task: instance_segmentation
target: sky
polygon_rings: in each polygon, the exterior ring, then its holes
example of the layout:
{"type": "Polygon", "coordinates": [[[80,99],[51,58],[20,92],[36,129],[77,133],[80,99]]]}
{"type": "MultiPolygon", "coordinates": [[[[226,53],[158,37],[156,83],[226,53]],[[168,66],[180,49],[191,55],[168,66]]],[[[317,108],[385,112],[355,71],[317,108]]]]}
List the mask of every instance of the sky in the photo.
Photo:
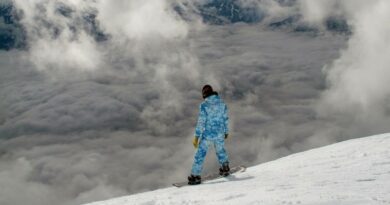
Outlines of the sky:
{"type": "MultiPolygon", "coordinates": [[[[0,205],[20,204],[43,205],[48,204],[73,205],[165,187],[176,181],[185,180],[190,170],[194,152],[191,142],[199,106],[202,100],[200,90],[204,84],[211,84],[229,106],[231,134],[226,143],[232,165],[244,164],[250,166],[301,151],[352,138],[388,132],[390,90],[387,85],[390,49],[389,2],[385,0],[366,1],[362,0],[324,1],[297,0],[293,7],[282,7],[273,1],[241,0],[242,4],[258,8],[266,13],[265,21],[255,24],[207,25],[194,14],[190,20],[183,20],[170,6],[172,1],[152,1],[118,0],[115,4],[100,0],[38,0],[14,0],[14,5],[23,15],[21,22],[27,33],[28,49],[22,50],[0,51],[0,183],[8,185],[0,190],[0,205]],[[268,20],[300,14],[303,22],[319,27],[318,33],[307,32],[299,33],[286,30],[273,30],[265,26],[268,20]],[[352,30],[351,34],[331,33],[322,28],[324,19],[333,15],[345,17],[352,30]],[[98,29],[109,35],[105,41],[97,41],[91,30],[97,29],[85,23],[85,12],[95,14],[98,29]],[[69,8],[58,14],[58,5],[69,8]]],[[[210,149],[205,166],[205,173],[217,170],[216,158],[210,149]]]]}

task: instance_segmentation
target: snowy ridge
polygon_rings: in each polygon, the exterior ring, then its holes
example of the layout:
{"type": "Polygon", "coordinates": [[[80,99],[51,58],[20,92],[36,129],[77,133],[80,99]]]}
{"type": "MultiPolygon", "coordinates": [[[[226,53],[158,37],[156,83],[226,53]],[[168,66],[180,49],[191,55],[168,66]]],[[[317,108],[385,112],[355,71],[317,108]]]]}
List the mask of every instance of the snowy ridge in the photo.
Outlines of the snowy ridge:
{"type": "Polygon", "coordinates": [[[390,134],[383,134],[374,136],[351,140],[295,154],[273,161],[248,168],[246,172],[237,174],[228,178],[211,181],[198,186],[191,186],[180,188],[173,187],[99,202],[95,202],[87,205],[123,205],[146,204],[150,205],[157,204],[275,204],[340,205],[361,205],[390,204],[390,134]]]}

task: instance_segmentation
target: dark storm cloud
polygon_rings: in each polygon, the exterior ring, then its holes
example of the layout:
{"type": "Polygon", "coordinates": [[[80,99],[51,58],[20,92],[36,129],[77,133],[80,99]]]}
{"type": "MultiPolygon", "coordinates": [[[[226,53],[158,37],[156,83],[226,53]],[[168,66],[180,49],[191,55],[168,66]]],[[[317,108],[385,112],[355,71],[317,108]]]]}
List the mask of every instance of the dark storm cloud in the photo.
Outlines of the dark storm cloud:
{"type": "MultiPolygon", "coordinates": [[[[331,63],[338,58],[347,60],[355,48],[347,44],[344,36],[325,35],[316,36],[302,34],[267,31],[256,25],[251,26],[240,24],[221,26],[200,25],[196,22],[184,22],[168,9],[166,1],[121,1],[116,4],[98,1],[69,1],[70,8],[79,8],[70,20],[49,12],[41,14],[33,12],[34,2],[19,1],[19,8],[30,12],[25,15],[47,18],[58,26],[64,28],[64,32],[53,40],[44,34],[29,36],[32,47],[30,51],[14,51],[0,54],[0,183],[8,186],[0,190],[0,204],[30,204],[35,205],[50,204],[73,205],[168,186],[174,181],[185,179],[190,169],[194,150],[190,143],[201,98],[199,90],[204,83],[211,83],[225,100],[230,108],[231,132],[227,144],[232,164],[252,165],[311,148],[385,129],[383,124],[360,123],[357,127],[350,113],[331,116],[325,114],[333,110],[330,104],[343,102],[328,100],[322,93],[327,89],[339,99],[337,86],[332,87],[337,80],[329,79],[322,71],[324,65],[337,65],[327,70],[338,72],[337,63],[331,63]],[[112,35],[106,42],[97,42],[80,27],[77,41],[69,37],[67,24],[77,20],[80,10],[92,7],[101,13],[97,17],[103,31],[112,35]],[[154,10],[156,15],[147,15],[154,10]],[[318,99],[329,104],[318,103],[318,99]]],[[[206,172],[217,169],[212,149],[206,161],[206,172]]],[[[49,29],[27,18],[23,23],[31,29],[49,29]]],[[[50,1],[40,1],[50,10],[54,8],[50,1]]],[[[322,19],[318,17],[310,18],[310,14],[305,14],[310,19],[322,19]]],[[[282,11],[275,8],[269,11],[282,11]]]]}

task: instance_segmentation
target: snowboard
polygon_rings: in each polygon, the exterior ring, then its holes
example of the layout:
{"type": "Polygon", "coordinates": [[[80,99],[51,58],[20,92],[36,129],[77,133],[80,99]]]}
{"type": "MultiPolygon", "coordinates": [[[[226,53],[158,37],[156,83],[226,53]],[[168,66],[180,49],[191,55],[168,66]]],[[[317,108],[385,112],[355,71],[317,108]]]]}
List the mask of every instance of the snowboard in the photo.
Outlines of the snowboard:
{"type": "MultiPolygon", "coordinates": [[[[204,177],[202,177],[202,183],[205,182],[212,180],[219,179],[219,178],[223,178],[224,176],[219,175],[219,171],[218,173],[214,173],[207,175],[204,177]]],[[[244,172],[246,169],[246,167],[244,166],[234,166],[236,167],[232,167],[229,172],[231,174],[225,177],[228,177],[233,174],[236,173],[244,172]]],[[[185,186],[191,186],[193,185],[188,185],[188,181],[184,182],[173,183],[172,185],[179,188],[185,186]]]]}

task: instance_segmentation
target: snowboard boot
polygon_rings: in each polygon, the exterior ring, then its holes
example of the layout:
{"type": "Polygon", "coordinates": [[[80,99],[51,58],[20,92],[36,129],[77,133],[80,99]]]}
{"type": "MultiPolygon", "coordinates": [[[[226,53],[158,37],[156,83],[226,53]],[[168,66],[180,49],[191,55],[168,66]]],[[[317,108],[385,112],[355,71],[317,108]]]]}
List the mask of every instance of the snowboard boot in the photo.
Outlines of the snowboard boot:
{"type": "Polygon", "coordinates": [[[225,177],[229,175],[230,175],[230,171],[229,164],[230,163],[227,162],[223,163],[219,170],[220,171],[219,173],[220,175],[225,177]]]}
{"type": "Polygon", "coordinates": [[[191,176],[188,176],[188,184],[191,185],[196,185],[201,183],[201,176],[197,175],[198,176],[193,175],[189,175],[191,176]]]}

